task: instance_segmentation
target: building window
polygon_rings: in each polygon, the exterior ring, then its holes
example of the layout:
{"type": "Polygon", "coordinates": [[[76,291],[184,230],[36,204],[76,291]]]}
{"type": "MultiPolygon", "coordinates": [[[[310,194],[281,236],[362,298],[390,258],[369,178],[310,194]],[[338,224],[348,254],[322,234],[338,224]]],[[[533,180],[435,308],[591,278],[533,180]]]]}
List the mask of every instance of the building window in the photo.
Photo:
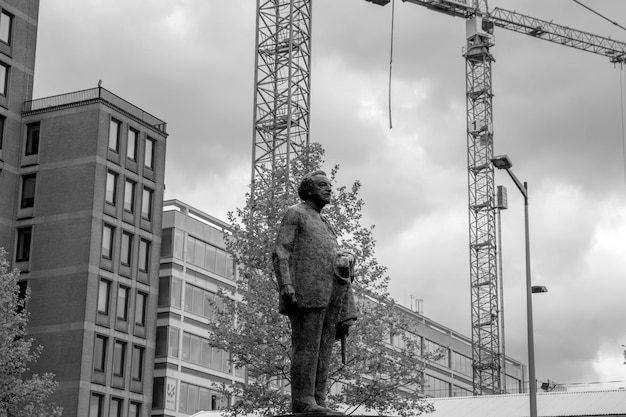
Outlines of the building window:
{"type": "Polygon", "coordinates": [[[139,326],[145,326],[146,306],[147,294],[141,292],[137,292],[135,307],[135,324],[139,326]]]}
{"type": "Polygon", "coordinates": [[[105,315],[109,315],[110,293],[111,282],[105,279],[101,279],[99,284],[98,299],[98,312],[105,315]]]}
{"type": "Polygon", "coordinates": [[[451,359],[451,367],[453,371],[458,372],[467,376],[472,376],[473,374],[472,360],[471,358],[456,352],[452,350],[451,359]]]}
{"type": "Polygon", "coordinates": [[[0,63],[0,95],[5,96],[7,95],[7,89],[9,73],[9,68],[6,64],[0,63]]]}
{"type": "Polygon", "coordinates": [[[0,150],[2,149],[3,143],[3,139],[5,135],[5,122],[6,118],[4,116],[0,116],[0,150]]]}
{"type": "Polygon", "coordinates": [[[141,409],[141,405],[140,403],[132,402],[130,404],[128,417],[139,417],[140,415],[141,409]]]}
{"type": "Polygon", "coordinates": [[[125,362],[126,350],[126,343],[122,341],[116,340],[115,343],[114,351],[113,374],[116,376],[123,377],[124,375],[125,362]]]}
{"type": "Polygon", "coordinates": [[[115,228],[111,225],[105,224],[103,228],[102,247],[102,257],[106,259],[112,259],[113,251],[113,246],[114,232],[115,228]]]}
{"type": "Polygon", "coordinates": [[[230,356],[228,352],[212,347],[208,339],[188,333],[183,332],[182,341],[182,345],[181,360],[226,373],[230,373],[230,356]]]}
{"type": "Polygon", "coordinates": [[[109,149],[114,150],[112,151],[118,152],[119,148],[119,142],[121,127],[121,122],[115,119],[111,118],[110,122],[109,139],[109,149]]]}
{"type": "Polygon", "coordinates": [[[129,289],[126,287],[120,285],[118,288],[117,312],[117,317],[118,319],[126,321],[128,317],[128,297],[129,289]]]}
{"type": "Polygon", "coordinates": [[[123,403],[123,399],[119,398],[116,398],[112,397],[110,406],[109,415],[111,417],[122,417],[123,403]]]}
{"type": "Polygon", "coordinates": [[[106,368],[106,359],[107,341],[107,337],[102,335],[96,335],[95,339],[94,354],[93,365],[94,363],[94,371],[104,372],[106,368]]]}
{"type": "Polygon", "coordinates": [[[177,358],[179,357],[179,349],[180,329],[173,327],[169,327],[168,336],[168,355],[177,358]]]}
{"type": "Polygon", "coordinates": [[[135,191],[136,183],[132,181],[127,179],[125,182],[124,201],[124,210],[130,213],[134,213],[134,209],[135,191]]]}
{"type": "Polygon", "coordinates": [[[111,205],[115,206],[116,199],[117,181],[118,176],[115,172],[108,171],[107,174],[106,182],[105,201],[111,205]]]}
{"type": "Polygon", "coordinates": [[[136,159],[136,153],[137,141],[139,134],[140,133],[136,130],[137,129],[129,128],[128,132],[127,147],[127,157],[131,160],[135,161],[136,159]]]}
{"type": "Polygon", "coordinates": [[[103,409],[104,395],[100,394],[92,393],[90,402],[90,406],[89,417],[104,417],[103,409]]]}
{"type": "Polygon", "coordinates": [[[151,220],[152,210],[153,191],[149,189],[144,187],[142,195],[142,205],[141,214],[143,218],[147,220],[151,220]]]}
{"type": "MultiPolygon", "coordinates": [[[[232,256],[227,253],[222,249],[215,247],[192,236],[188,235],[187,240],[186,261],[192,264],[216,273],[226,278],[233,279],[234,275],[234,262],[232,256]]],[[[175,237],[175,251],[174,255],[177,256],[178,232],[175,237]]]]}
{"type": "MultiPolygon", "coordinates": [[[[26,145],[25,150],[25,156],[35,155],[39,153],[40,130],[40,123],[39,122],[33,123],[27,125],[26,145]]],[[[0,87],[2,82],[0,79],[0,87]]]]}
{"type": "Polygon", "coordinates": [[[138,381],[143,381],[144,353],[144,347],[133,345],[132,362],[132,366],[131,379],[138,381]]]}
{"type": "Polygon", "coordinates": [[[186,284],[185,287],[185,303],[184,310],[207,318],[214,318],[217,312],[223,309],[223,304],[221,298],[214,293],[202,289],[202,288],[186,284]]]}
{"type": "Polygon", "coordinates": [[[22,184],[21,199],[20,208],[30,208],[34,206],[35,194],[36,174],[22,175],[22,184]]]}
{"type": "Polygon", "coordinates": [[[166,306],[170,306],[180,308],[181,306],[182,282],[179,278],[171,277],[160,277],[159,281],[158,304],[159,307],[166,306]]]}
{"type": "Polygon", "coordinates": [[[30,257],[31,242],[32,232],[32,227],[31,226],[27,227],[17,228],[17,243],[16,258],[16,262],[24,262],[29,261],[30,257]]]}
{"type": "Polygon", "coordinates": [[[181,381],[180,385],[179,406],[179,411],[192,414],[202,410],[206,411],[219,410],[224,409],[229,405],[226,397],[220,396],[218,392],[199,386],[186,383],[181,381]]]}
{"type": "Polygon", "coordinates": [[[450,383],[447,382],[429,375],[425,375],[424,382],[424,394],[428,397],[440,398],[443,397],[450,397],[450,383]]]}
{"type": "Polygon", "coordinates": [[[3,10],[0,14],[0,41],[10,45],[11,41],[12,25],[13,17],[12,15],[3,10]]]}
{"type": "Polygon", "coordinates": [[[154,165],[154,152],[155,140],[149,137],[146,140],[145,147],[144,160],[144,164],[146,168],[153,169],[154,165]]]}
{"type": "Polygon", "coordinates": [[[123,231],[121,239],[121,250],[120,261],[122,265],[127,266],[131,266],[132,254],[132,242],[133,238],[132,234],[128,233],[129,232],[123,231]]]}
{"type": "Polygon", "coordinates": [[[143,272],[147,272],[149,268],[149,264],[150,258],[149,254],[150,248],[150,242],[140,238],[139,253],[139,270],[143,272]]]}

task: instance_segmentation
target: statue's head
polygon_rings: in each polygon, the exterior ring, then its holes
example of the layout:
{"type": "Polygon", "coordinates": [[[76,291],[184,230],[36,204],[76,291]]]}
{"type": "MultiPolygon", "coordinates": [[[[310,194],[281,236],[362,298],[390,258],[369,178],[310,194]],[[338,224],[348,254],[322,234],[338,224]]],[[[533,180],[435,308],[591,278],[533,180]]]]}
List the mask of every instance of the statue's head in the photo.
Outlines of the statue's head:
{"type": "Polygon", "coordinates": [[[330,182],[324,170],[315,170],[305,175],[301,180],[298,189],[298,195],[303,201],[314,200],[318,201],[324,205],[330,202],[332,187],[330,182]]]}

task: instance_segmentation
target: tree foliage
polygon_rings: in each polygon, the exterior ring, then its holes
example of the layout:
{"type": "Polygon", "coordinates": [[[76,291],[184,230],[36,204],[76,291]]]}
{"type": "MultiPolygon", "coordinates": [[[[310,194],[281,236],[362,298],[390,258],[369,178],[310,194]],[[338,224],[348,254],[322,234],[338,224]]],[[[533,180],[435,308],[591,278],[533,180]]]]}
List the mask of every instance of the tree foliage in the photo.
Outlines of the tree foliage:
{"type": "MultiPolygon", "coordinates": [[[[221,385],[222,393],[238,399],[227,412],[233,416],[254,413],[262,415],[283,414],[290,412],[290,394],[289,390],[291,346],[289,320],[278,313],[278,291],[270,256],[285,209],[299,201],[296,193],[297,183],[304,174],[322,167],[324,152],[320,145],[312,144],[292,162],[290,170],[278,170],[257,181],[247,197],[247,205],[228,215],[233,231],[226,245],[238,266],[237,289],[220,289],[223,307],[209,326],[212,346],[231,352],[233,365],[247,370],[247,384],[221,385]]],[[[360,407],[386,414],[394,412],[404,416],[417,415],[431,410],[430,404],[421,399],[420,390],[423,383],[423,371],[427,357],[421,356],[416,338],[405,337],[410,325],[396,307],[388,292],[389,279],[386,268],[378,263],[374,255],[375,243],[372,233],[373,227],[361,226],[364,202],[359,196],[360,182],[356,181],[350,186],[335,186],[333,201],[322,211],[337,233],[341,245],[356,255],[355,288],[359,317],[348,338],[346,365],[341,364],[341,355],[335,351],[329,379],[331,389],[328,398],[329,406],[353,412],[360,407]],[[389,343],[392,337],[403,339],[404,349],[393,348],[389,343]]],[[[328,172],[331,183],[336,184],[339,167],[335,166],[328,172]]]]}
{"type": "Polygon", "coordinates": [[[31,294],[27,288],[25,295],[20,293],[18,284],[19,270],[10,270],[6,255],[6,251],[0,247],[0,417],[30,417],[37,416],[56,417],[62,415],[62,408],[47,403],[47,399],[57,386],[53,374],[47,373],[42,375],[34,374],[27,379],[23,378],[28,370],[28,365],[38,360],[42,347],[33,348],[33,338],[26,338],[26,328],[29,316],[25,307],[31,294]]]}

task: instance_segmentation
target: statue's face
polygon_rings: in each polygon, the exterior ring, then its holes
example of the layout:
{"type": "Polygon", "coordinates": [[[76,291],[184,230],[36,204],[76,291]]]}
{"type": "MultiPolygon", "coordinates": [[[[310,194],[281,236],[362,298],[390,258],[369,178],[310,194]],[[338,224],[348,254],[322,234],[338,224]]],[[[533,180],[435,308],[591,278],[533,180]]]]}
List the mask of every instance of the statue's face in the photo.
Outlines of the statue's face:
{"type": "Polygon", "coordinates": [[[313,184],[310,191],[310,196],[312,200],[326,204],[330,203],[331,198],[332,194],[332,188],[330,180],[326,177],[322,175],[318,175],[313,178],[313,184]]]}

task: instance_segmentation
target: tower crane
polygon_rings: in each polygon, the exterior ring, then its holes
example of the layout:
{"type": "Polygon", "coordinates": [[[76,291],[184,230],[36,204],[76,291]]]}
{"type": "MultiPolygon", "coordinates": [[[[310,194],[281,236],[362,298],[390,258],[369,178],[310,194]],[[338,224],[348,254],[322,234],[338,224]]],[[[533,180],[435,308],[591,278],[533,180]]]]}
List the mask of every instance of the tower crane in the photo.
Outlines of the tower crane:
{"type": "MultiPolygon", "coordinates": [[[[402,0],[439,12],[466,20],[466,44],[463,50],[466,66],[466,88],[468,173],[469,227],[473,385],[474,395],[501,393],[503,388],[504,354],[500,337],[501,331],[499,292],[497,277],[494,169],[490,161],[493,156],[492,75],[491,65],[494,60],[490,50],[494,43],[493,28],[498,27],[607,57],[611,63],[626,64],[626,43],[621,42],[499,8],[489,10],[487,0],[402,0]]],[[[311,43],[311,0],[257,0],[257,22],[252,181],[267,181],[274,169],[288,165],[309,142],[311,43]]],[[[383,6],[392,0],[365,0],[383,6]]]]}

